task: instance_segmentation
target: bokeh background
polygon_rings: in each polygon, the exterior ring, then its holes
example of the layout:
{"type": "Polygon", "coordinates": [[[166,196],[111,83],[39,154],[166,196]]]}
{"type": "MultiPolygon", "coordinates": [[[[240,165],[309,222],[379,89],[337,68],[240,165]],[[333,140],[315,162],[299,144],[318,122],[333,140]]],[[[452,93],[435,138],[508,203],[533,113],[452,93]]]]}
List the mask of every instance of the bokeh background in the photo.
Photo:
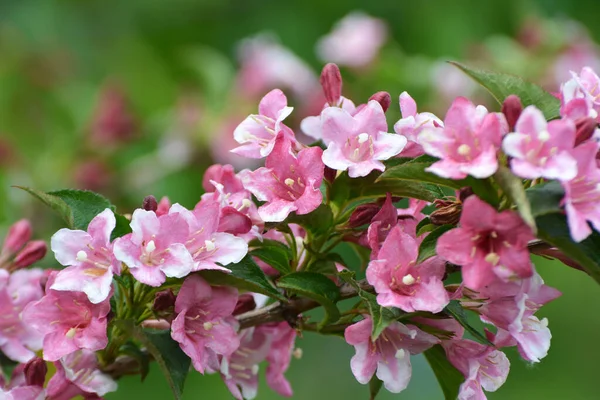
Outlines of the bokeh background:
{"type": "MultiPolygon", "coordinates": [[[[405,89],[417,99],[421,110],[431,110],[442,116],[454,96],[466,95],[497,109],[490,98],[444,61],[459,60],[475,66],[522,75],[556,92],[560,82],[585,65],[600,66],[598,0],[453,0],[401,1],[314,0],[292,1],[260,0],[83,0],[43,1],[1,0],[0,7],[0,233],[22,216],[33,220],[38,238],[46,238],[61,225],[57,217],[11,185],[22,185],[44,190],[72,187],[93,189],[110,198],[124,214],[139,206],[144,195],[169,196],[171,200],[192,207],[200,197],[202,172],[211,162],[232,163],[239,168],[251,165],[229,154],[234,127],[256,109],[259,98],[274,86],[284,89],[295,109],[292,126],[304,116],[318,113],[322,103],[317,75],[325,61],[339,61],[344,77],[344,95],[362,103],[375,91],[387,90],[395,101],[388,113],[390,125],[399,118],[397,96],[405,89]],[[345,23],[345,31],[325,39],[341,19],[356,10],[376,18],[359,27],[357,14],[345,23]]],[[[598,374],[600,316],[594,305],[600,301],[600,289],[582,273],[539,258],[535,264],[547,283],[565,294],[539,313],[549,318],[554,340],[549,355],[541,364],[528,365],[511,352],[512,366],[508,381],[498,393],[489,393],[489,399],[599,399],[598,374]]],[[[294,360],[288,374],[297,399],[368,399],[368,389],[354,381],[348,365],[353,352],[341,339],[307,334],[297,342],[304,355],[300,360],[294,360]]],[[[442,395],[423,357],[413,357],[413,380],[406,391],[398,395],[381,392],[379,399],[442,399],[442,395]]],[[[170,399],[169,389],[155,368],[143,384],[135,377],[123,379],[118,392],[107,395],[105,399],[170,399]]],[[[185,399],[227,399],[231,397],[218,377],[192,373],[186,384],[185,399]]],[[[278,399],[263,383],[257,399],[278,399]]],[[[49,256],[41,264],[53,266],[49,256]]]]}

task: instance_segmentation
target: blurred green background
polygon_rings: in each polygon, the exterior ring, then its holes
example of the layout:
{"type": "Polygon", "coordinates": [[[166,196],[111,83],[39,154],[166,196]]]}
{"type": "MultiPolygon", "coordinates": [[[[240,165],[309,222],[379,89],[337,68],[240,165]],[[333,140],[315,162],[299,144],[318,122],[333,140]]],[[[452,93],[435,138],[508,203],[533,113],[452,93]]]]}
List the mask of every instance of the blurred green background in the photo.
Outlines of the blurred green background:
{"type": "MultiPolygon", "coordinates": [[[[90,188],[108,196],[124,214],[140,204],[145,195],[167,196],[189,207],[200,198],[202,171],[214,159],[225,162],[233,127],[256,108],[259,99],[270,87],[253,90],[240,87],[240,40],[265,32],[294,54],[315,82],[323,62],[315,53],[315,43],[348,13],[357,9],[382,20],[388,26],[388,39],[375,60],[363,68],[343,68],[346,95],[361,103],[377,90],[390,91],[394,102],[388,114],[390,125],[398,119],[397,96],[406,89],[417,99],[420,107],[442,114],[454,95],[468,95],[495,108],[489,98],[449,70],[442,61],[451,59],[506,72],[518,73],[555,91],[568,66],[597,61],[599,53],[594,42],[600,39],[598,0],[407,1],[307,0],[302,1],[240,0],[16,1],[0,1],[0,227],[4,228],[23,216],[33,219],[38,237],[46,238],[61,225],[54,216],[11,185],[24,185],[46,190],[68,187],[90,188]]],[[[597,376],[599,314],[591,307],[600,297],[598,287],[582,273],[551,262],[537,260],[538,269],[548,284],[561,290],[565,295],[542,309],[540,315],[549,317],[553,338],[551,351],[542,364],[528,365],[511,352],[512,368],[507,382],[498,393],[489,393],[489,399],[598,399],[597,376]]],[[[288,375],[298,399],[368,399],[368,389],[354,381],[348,365],[354,350],[336,337],[318,337],[308,333],[296,344],[303,349],[303,359],[293,361],[288,375]]],[[[423,357],[413,357],[413,378],[407,391],[395,396],[382,391],[380,399],[439,399],[443,397],[423,357]]],[[[142,385],[137,378],[122,379],[118,392],[105,396],[109,400],[137,398],[169,399],[169,390],[155,368],[142,385]]],[[[218,376],[189,375],[184,399],[226,399],[231,397],[218,376]]],[[[296,107],[294,123],[320,109],[320,100],[307,100],[303,88],[283,87],[296,107]]],[[[257,399],[277,399],[267,386],[262,384],[257,399]]],[[[43,263],[53,266],[50,257],[43,263]]]]}

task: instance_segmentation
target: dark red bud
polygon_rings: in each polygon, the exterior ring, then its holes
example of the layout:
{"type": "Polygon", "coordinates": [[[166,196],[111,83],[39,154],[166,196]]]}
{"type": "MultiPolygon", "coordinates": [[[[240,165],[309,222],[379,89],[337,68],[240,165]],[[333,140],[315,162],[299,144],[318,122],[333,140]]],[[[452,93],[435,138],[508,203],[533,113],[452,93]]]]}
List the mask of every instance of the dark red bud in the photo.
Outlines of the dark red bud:
{"type": "Polygon", "coordinates": [[[26,382],[28,386],[34,386],[43,387],[44,385],[47,372],[47,366],[45,361],[39,357],[35,357],[26,364],[24,368],[24,373],[26,382]]]}
{"type": "Polygon", "coordinates": [[[463,202],[470,196],[474,194],[473,189],[470,187],[464,187],[459,190],[459,194],[458,196],[460,201],[463,202]]]}
{"type": "Polygon", "coordinates": [[[238,301],[236,305],[234,310],[233,315],[238,315],[256,309],[256,303],[253,296],[247,293],[239,296],[238,301]]]}
{"type": "Polygon", "coordinates": [[[384,91],[380,91],[372,95],[369,99],[369,101],[374,100],[378,102],[381,106],[384,112],[386,112],[389,108],[391,104],[391,97],[389,93],[384,91]]]}
{"type": "Polygon", "coordinates": [[[143,201],[142,208],[147,211],[153,211],[155,212],[158,208],[158,203],[156,199],[153,195],[149,195],[145,197],[143,201]]]}
{"type": "Polygon", "coordinates": [[[7,251],[12,254],[17,253],[30,239],[32,234],[32,230],[30,222],[26,219],[22,219],[13,224],[10,228],[4,242],[3,250],[7,251]]]}
{"type": "Polygon", "coordinates": [[[523,109],[523,107],[519,97],[515,95],[510,95],[503,102],[501,111],[505,116],[509,126],[510,131],[513,131],[516,123],[523,109]]]}
{"type": "Polygon", "coordinates": [[[320,78],[320,82],[322,86],[327,103],[332,106],[337,106],[342,92],[342,79],[340,71],[337,65],[333,63],[327,63],[323,68],[320,78]]]}
{"type": "Polygon", "coordinates": [[[379,211],[381,208],[381,206],[375,203],[359,205],[354,211],[351,215],[348,222],[348,227],[352,228],[356,228],[370,223],[371,221],[379,211]]]}
{"type": "Polygon", "coordinates": [[[325,166],[324,173],[324,179],[332,184],[335,179],[337,174],[337,170],[333,169],[329,167],[325,166]]]}
{"type": "Polygon", "coordinates": [[[172,290],[169,289],[167,290],[156,293],[155,298],[153,305],[153,310],[158,313],[167,312],[171,312],[175,304],[176,297],[172,290]]]}
{"type": "Polygon", "coordinates": [[[32,241],[27,243],[23,249],[18,253],[14,260],[14,264],[17,270],[18,269],[27,267],[40,260],[44,258],[47,252],[47,246],[45,242],[40,240],[32,241]]]}
{"type": "Polygon", "coordinates": [[[581,118],[576,121],[576,128],[575,147],[590,139],[593,135],[598,126],[598,124],[594,118],[586,117],[588,118],[581,118]]]}

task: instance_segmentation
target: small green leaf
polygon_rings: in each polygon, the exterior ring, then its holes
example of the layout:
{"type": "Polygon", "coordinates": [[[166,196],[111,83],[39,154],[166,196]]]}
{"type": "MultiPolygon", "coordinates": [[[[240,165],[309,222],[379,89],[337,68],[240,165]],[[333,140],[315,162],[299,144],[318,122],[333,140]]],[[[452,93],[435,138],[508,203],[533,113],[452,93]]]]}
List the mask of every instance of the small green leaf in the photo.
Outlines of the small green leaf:
{"type": "Polygon", "coordinates": [[[329,253],[320,258],[316,259],[306,266],[306,271],[316,272],[328,275],[333,275],[337,274],[336,262],[337,263],[344,265],[344,261],[340,255],[336,253],[329,253]]]}
{"type": "Polygon", "coordinates": [[[465,328],[473,337],[477,341],[482,344],[490,346],[495,346],[487,338],[484,333],[481,332],[474,327],[469,323],[468,318],[465,311],[457,300],[451,300],[449,304],[445,307],[445,312],[451,316],[465,328]]]}
{"type": "Polygon", "coordinates": [[[287,246],[280,242],[274,240],[264,239],[262,240],[264,241],[254,240],[248,245],[253,248],[250,252],[251,255],[256,257],[283,274],[291,273],[291,268],[290,263],[292,259],[292,252],[287,246]]]}
{"type": "Polygon", "coordinates": [[[562,213],[560,203],[564,196],[564,190],[558,181],[551,181],[546,183],[534,186],[525,191],[531,207],[533,215],[536,217],[550,213],[562,213]]]}
{"type": "Polygon", "coordinates": [[[213,270],[203,270],[198,273],[211,284],[232,286],[240,289],[263,294],[270,297],[285,301],[285,297],[273,286],[259,266],[253,261],[251,256],[248,255],[238,263],[225,266],[233,272],[229,273],[213,270]]]}
{"type": "Polygon", "coordinates": [[[323,306],[326,316],[319,324],[317,328],[321,329],[329,323],[335,323],[340,317],[339,311],[335,303],[340,299],[340,294],[339,289],[334,282],[322,274],[302,271],[292,273],[284,276],[279,279],[277,283],[278,287],[285,289],[291,292],[314,300],[323,306]]]}
{"type": "Polygon", "coordinates": [[[494,176],[495,180],[505,193],[512,201],[516,205],[520,215],[524,222],[535,232],[537,229],[534,217],[532,213],[531,206],[524,189],[522,180],[514,175],[507,167],[500,166],[494,176]]]}
{"type": "Polygon", "coordinates": [[[369,383],[370,400],[375,400],[376,397],[382,387],[383,383],[376,375],[375,376],[374,374],[369,383]]]}
{"type": "Polygon", "coordinates": [[[315,235],[319,235],[328,232],[333,223],[333,215],[330,207],[322,203],[318,208],[310,213],[303,215],[291,214],[286,221],[288,223],[295,223],[300,225],[315,235]]]}
{"type": "Polygon", "coordinates": [[[464,376],[449,362],[441,345],[436,345],[425,351],[424,354],[434,373],[442,389],[445,400],[456,400],[458,396],[460,386],[465,380],[464,376]]]}
{"type": "Polygon", "coordinates": [[[441,225],[433,230],[424,238],[419,247],[419,254],[416,263],[419,264],[428,259],[436,255],[436,249],[437,241],[441,235],[453,228],[453,225],[441,225]]]}
{"type": "Polygon", "coordinates": [[[127,234],[132,232],[130,224],[130,220],[123,216],[119,214],[115,214],[116,221],[116,225],[111,235],[111,240],[121,237],[127,234]]]}
{"type": "Polygon", "coordinates": [[[519,77],[512,75],[471,68],[456,62],[449,62],[461,70],[478,83],[488,90],[498,103],[502,104],[507,97],[513,94],[519,96],[524,107],[534,105],[542,111],[547,120],[559,118],[559,113],[560,101],[541,87],[535,84],[526,81],[519,77]]]}

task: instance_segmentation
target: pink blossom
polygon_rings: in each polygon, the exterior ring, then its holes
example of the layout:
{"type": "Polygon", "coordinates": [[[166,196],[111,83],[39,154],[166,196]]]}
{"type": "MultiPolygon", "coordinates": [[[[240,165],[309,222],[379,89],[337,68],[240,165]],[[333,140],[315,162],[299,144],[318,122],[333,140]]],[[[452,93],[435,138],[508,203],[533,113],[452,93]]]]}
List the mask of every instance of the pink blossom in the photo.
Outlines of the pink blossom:
{"type": "Polygon", "coordinates": [[[377,55],[381,47],[385,42],[387,38],[387,28],[384,21],[367,15],[361,12],[353,12],[342,19],[334,26],[333,31],[319,41],[317,45],[317,52],[319,56],[323,61],[336,63],[342,65],[357,68],[363,67],[371,63],[377,55]]]}
{"type": "Polygon", "coordinates": [[[351,361],[351,369],[358,382],[362,384],[367,384],[375,373],[379,379],[383,381],[385,388],[392,393],[398,393],[406,388],[410,380],[412,372],[410,360],[410,354],[418,354],[439,343],[439,339],[411,325],[404,325],[398,322],[394,322],[384,330],[374,343],[371,338],[372,324],[372,319],[368,316],[345,329],[345,338],[347,343],[355,347],[356,352],[351,361]]]}
{"type": "Polygon", "coordinates": [[[589,109],[587,116],[599,119],[600,103],[600,78],[591,67],[584,67],[579,74],[572,72],[573,80],[565,83],[561,91],[563,97],[561,111],[562,111],[568,114],[568,108],[571,102],[578,99],[584,99],[589,109]]]}
{"type": "Polygon", "coordinates": [[[545,118],[541,111],[534,106],[529,106],[523,111],[516,124],[514,133],[507,134],[503,141],[503,148],[506,154],[512,157],[510,167],[515,174],[526,179],[536,179],[542,177],[548,179],[570,180],[574,178],[577,173],[577,162],[570,153],[573,149],[576,130],[575,124],[569,120],[557,120],[547,123],[545,118]]]}
{"type": "Polygon", "coordinates": [[[36,386],[26,385],[28,386],[19,386],[9,389],[4,389],[0,387],[0,400],[47,400],[46,391],[42,387],[36,386]]]}
{"type": "Polygon", "coordinates": [[[236,333],[235,320],[231,316],[235,308],[238,298],[237,290],[230,287],[212,287],[197,275],[190,275],[184,282],[177,296],[175,304],[175,311],[178,315],[173,321],[171,326],[173,339],[179,343],[181,348],[191,359],[195,369],[203,374],[207,366],[211,368],[211,359],[215,360],[217,355],[229,356],[239,347],[239,340],[236,333]]]}
{"type": "Polygon", "coordinates": [[[398,217],[398,212],[392,201],[392,197],[390,193],[386,193],[386,199],[377,212],[370,221],[370,224],[366,232],[361,235],[358,240],[358,243],[366,247],[371,247],[371,259],[376,259],[378,255],[381,245],[384,241],[392,229],[397,225],[398,217]]]}
{"type": "Polygon", "coordinates": [[[404,157],[416,157],[424,154],[423,148],[418,144],[418,134],[427,128],[432,128],[443,127],[443,123],[438,117],[429,112],[417,113],[417,105],[413,98],[405,91],[400,96],[399,100],[402,117],[394,126],[395,132],[408,138],[408,143],[399,156],[404,157]]]}
{"type": "Polygon", "coordinates": [[[235,153],[250,158],[262,158],[268,156],[273,150],[277,135],[281,132],[285,136],[291,140],[295,140],[293,131],[281,122],[292,112],[293,108],[287,106],[287,98],[280,89],[274,89],[263,97],[259,104],[259,114],[247,117],[234,131],[234,138],[241,145],[231,151],[235,153]]]}
{"type": "Polygon", "coordinates": [[[565,192],[565,196],[563,200],[570,230],[571,236],[575,241],[580,242],[589,236],[593,232],[588,224],[588,220],[592,225],[596,231],[600,231],[600,207],[597,205],[600,200],[600,168],[597,163],[596,158],[599,147],[598,143],[591,141],[578,146],[573,152],[573,155],[577,161],[578,169],[578,174],[572,180],[562,183],[565,192]]]}
{"type": "Polygon", "coordinates": [[[88,350],[79,350],[77,352],[67,355],[54,364],[56,368],[56,372],[48,382],[47,391],[47,400],[69,400],[78,396],[82,396],[85,398],[95,398],[117,390],[117,383],[109,376],[103,373],[98,369],[98,365],[95,353],[88,350]]]}
{"type": "MultiPolygon", "coordinates": [[[[323,108],[320,115],[314,116],[305,117],[301,122],[300,127],[303,133],[316,140],[324,140],[323,134],[322,123],[325,110],[332,106],[326,103],[323,108]]],[[[354,116],[359,110],[351,100],[340,95],[339,101],[334,106],[341,109],[354,116]]]]}
{"type": "Polygon", "coordinates": [[[115,216],[110,209],[106,209],[91,220],[86,232],[79,230],[62,229],[55,233],[51,240],[51,247],[58,262],[68,267],[59,272],[51,289],[63,291],[77,291],[84,292],[92,303],[96,304],[102,302],[108,297],[111,287],[113,274],[120,274],[120,262],[116,260],[112,252],[111,234],[116,224],[115,216]]]}
{"type": "Polygon", "coordinates": [[[377,258],[369,263],[366,274],[368,282],[373,285],[377,294],[377,302],[384,307],[397,307],[407,312],[421,311],[440,312],[449,302],[449,298],[442,281],[445,271],[445,262],[437,257],[433,257],[419,264],[416,263],[419,247],[417,240],[404,232],[400,226],[395,226],[385,240],[382,247],[378,253],[377,258]]]}
{"type": "Polygon", "coordinates": [[[428,154],[442,159],[431,166],[426,170],[442,177],[453,179],[462,179],[469,175],[479,178],[486,178],[495,173],[498,167],[497,151],[501,143],[502,137],[508,130],[508,125],[503,115],[499,113],[490,113],[482,106],[475,107],[470,101],[460,96],[453,103],[446,115],[444,122],[444,128],[431,128],[423,130],[418,137],[418,142],[428,154]]]}
{"type": "Polygon", "coordinates": [[[530,277],[533,273],[527,245],[529,241],[534,239],[531,230],[514,211],[508,210],[499,213],[492,207],[473,194],[464,201],[460,222],[460,226],[445,233],[438,239],[436,251],[439,256],[455,264],[462,266],[463,283],[469,288],[477,290],[491,283],[498,278],[504,280],[530,277]]]}
{"type": "MultiPolygon", "coordinates": [[[[87,349],[95,351],[105,348],[108,342],[106,333],[107,323],[107,315],[110,310],[110,304],[108,298],[103,302],[96,304],[91,303],[83,292],[70,292],[47,289],[45,296],[39,300],[28,304],[23,311],[22,316],[24,322],[44,335],[43,341],[44,359],[50,361],[55,361],[80,349],[87,349]]],[[[51,288],[58,273],[52,272],[48,280],[47,287],[51,288]]]]}
{"type": "Polygon", "coordinates": [[[215,188],[214,182],[221,184],[225,193],[235,193],[245,190],[241,181],[237,176],[232,165],[226,165],[214,164],[207,168],[204,174],[202,183],[203,187],[206,192],[214,192],[215,188]]]}
{"type": "Polygon", "coordinates": [[[43,291],[40,281],[44,274],[41,269],[19,270],[11,274],[6,271],[0,269],[0,348],[7,357],[18,362],[26,362],[35,356],[34,352],[42,349],[42,336],[26,322],[22,318],[22,312],[26,305],[43,297],[43,291]]]}
{"type": "Polygon", "coordinates": [[[371,100],[368,104],[354,115],[340,108],[334,107],[329,107],[322,111],[322,129],[323,139],[328,147],[323,153],[323,162],[330,168],[343,171],[348,170],[349,177],[360,177],[368,175],[373,170],[385,171],[385,166],[381,161],[386,160],[400,153],[406,144],[408,139],[401,135],[387,133],[387,124],[384,112],[381,106],[377,101],[371,100]]]}
{"type": "Polygon", "coordinates": [[[31,223],[25,219],[21,219],[15,223],[10,227],[4,240],[4,243],[2,247],[2,251],[3,255],[7,253],[10,254],[16,254],[31,238],[32,234],[32,230],[31,223]]]}
{"type": "Polygon", "coordinates": [[[119,238],[115,240],[113,249],[116,259],[126,264],[135,278],[141,282],[154,287],[160,286],[165,280],[167,276],[181,278],[190,273],[194,268],[194,262],[191,255],[184,244],[189,236],[189,226],[185,219],[177,213],[171,213],[158,217],[155,212],[136,209],[133,214],[131,222],[132,233],[119,238]]]}
{"type": "Polygon", "coordinates": [[[280,134],[277,138],[273,151],[266,160],[265,166],[254,171],[244,170],[239,175],[243,182],[245,187],[255,195],[258,200],[267,202],[258,209],[259,216],[266,222],[276,222],[283,221],[293,210],[299,215],[307,214],[316,209],[322,203],[322,196],[320,186],[323,179],[324,167],[321,158],[323,151],[318,147],[312,147],[301,150],[297,156],[293,153],[290,140],[280,134]]]}

